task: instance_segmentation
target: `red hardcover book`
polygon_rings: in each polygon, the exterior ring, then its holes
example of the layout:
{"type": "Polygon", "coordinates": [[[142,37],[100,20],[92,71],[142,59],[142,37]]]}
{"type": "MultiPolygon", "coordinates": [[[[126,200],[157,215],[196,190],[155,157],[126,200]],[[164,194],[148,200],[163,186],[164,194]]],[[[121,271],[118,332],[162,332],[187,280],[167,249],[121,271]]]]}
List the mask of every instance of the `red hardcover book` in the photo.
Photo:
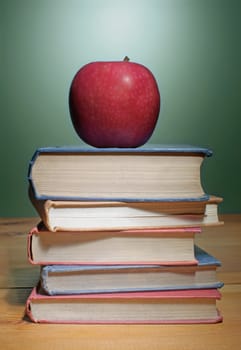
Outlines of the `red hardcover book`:
{"type": "Polygon", "coordinates": [[[220,292],[215,289],[176,291],[142,292],[116,293],[88,294],[53,296],[43,294],[36,288],[34,288],[26,303],[26,313],[33,322],[46,323],[73,323],[96,324],[165,324],[174,323],[178,324],[193,323],[216,323],[222,321],[222,317],[216,307],[216,300],[221,298],[220,292]]]}
{"type": "Polygon", "coordinates": [[[194,250],[194,240],[195,234],[200,233],[200,228],[164,229],[136,230],[117,231],[109,232],[101,231],[71,232],[67,231],[59,232],[54,232],[48,231],[44,226],[40,225],[30,231],[28,237],[28,258],[31,263],[40,265],[63,264],[69,265],[70,264],[94,265],[99,264],[105,265],[134,264],[160,264],[164,265],[177,264],[192,265],[197,263],[194,250]]]}

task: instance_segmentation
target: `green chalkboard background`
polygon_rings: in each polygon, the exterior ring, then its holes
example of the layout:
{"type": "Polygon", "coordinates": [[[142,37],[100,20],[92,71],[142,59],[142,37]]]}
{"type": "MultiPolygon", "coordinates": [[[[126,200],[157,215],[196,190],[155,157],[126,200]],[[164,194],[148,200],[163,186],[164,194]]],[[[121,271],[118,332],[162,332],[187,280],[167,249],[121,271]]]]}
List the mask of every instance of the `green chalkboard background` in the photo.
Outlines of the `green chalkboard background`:
{"type": "Polygon", "coordinates": [[[152,71],[158,82],[162,99],[162,105],[158,124],[149,143],[187,143],[211,148],[214,153],[212,157],[207,159],[202,169],[203,183],[207,192],[224,197],[224,201],[220,208],[220,212],[231,213],[241,212],[241,119],[240,111],[241,51],[241,2],[233,0],[63,0],[0,0],[1,49],[1,117],[0,215],[8,217],[36,215],[28,199],[27,192],[27,173],[29,160],[37,147],[63,145],[78,145],[82,144],[71,124],[68,107],[68,92],[73,76],[80,67],[89,62],[99,60],[122,60],[126,54],[134,61],[144,64],[152,71]]]}

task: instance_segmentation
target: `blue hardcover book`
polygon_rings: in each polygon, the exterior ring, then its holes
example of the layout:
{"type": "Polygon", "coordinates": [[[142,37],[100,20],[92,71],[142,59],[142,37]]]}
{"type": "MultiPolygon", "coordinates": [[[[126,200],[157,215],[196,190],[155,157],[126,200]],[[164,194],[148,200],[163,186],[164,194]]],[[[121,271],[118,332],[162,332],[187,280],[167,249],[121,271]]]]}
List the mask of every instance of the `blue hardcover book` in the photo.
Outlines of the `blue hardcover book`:
{"type": "Polygon", "coordinates": [[[217,280],[216,269],[221,265],[220,261],[197,246],[195,246],[195,256],[197,260],[197,265],[191,265],[187,266],[181,265],[170,266],[152,265],[94,265],[87,265],[83,266],[75,265],[50,265],[41,267],[41,284],[44,291],[50,295],[72,294],[93,293],[107,293],[122,292],[145,291],[199,289],[204,289],[221,288],[224,284],[217,280]]]}
{"type": "Polygon", "coordinates": [[[138,148],[118,149],[107,148],[103,149],[92,148],[54,147],[41,148],[37,149],[32,158],[29,165],[28,177],[31,189],[36,199],[41,200],[49,199],[54,200],[104,201],[122,201],[126,202],[135,201],[180,201],[184,200],[197,201],[207,200],[208,196],[203,188],[200,169],[205,158],[212,155],[212,151],[206,148],[185,145],[155,146],[150,145],[138,148]]]}

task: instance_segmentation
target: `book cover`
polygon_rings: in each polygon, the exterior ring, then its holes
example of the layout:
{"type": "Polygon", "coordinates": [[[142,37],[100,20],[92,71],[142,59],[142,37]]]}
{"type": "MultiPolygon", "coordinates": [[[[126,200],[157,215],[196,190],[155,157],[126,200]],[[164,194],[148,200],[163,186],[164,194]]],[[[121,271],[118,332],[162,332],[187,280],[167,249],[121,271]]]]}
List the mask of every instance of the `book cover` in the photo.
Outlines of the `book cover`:
{"type": "Polygon", "coordinates": [[[208,198],[202,186],[200,168],[205,157],[211,156],[212,151],[205,148],[189,146],[173,146],[147,146],[134,149],[109,149],[54,147],[40,148],[36,150],[29,164],[28,179],[34,195],[38,199],[65,200],[144,201],[157,201],[168,200],[173,201],[187,199],[192,201],[199,200],[204,200],[208,198]]]}
{"type": "Polygon", "coordinates": [[[108,266],[104,265],[49,265],[41,267],[41,286],[45,293],[50,295],[67,294],[73,294],[122,292],[160,290],[194,289],[221,288],[224,284],[217,280],[216,269],[221,265],[220,261],[199,247],[195,245],[195,257],[198,264],[189,266],[183,265],[166,266],[162,265],[112,265],[108,266]]]}
{"type": "Polygon", "coordinates": [[[29,261],[33,264],[45,265],[56,264],[72,264],[93,265],[100,264],[109,265],[113,264],[117,265],[122,264],[177,264],[181,263],[186,264],[195,264],[196,260],[194,254],[194,237],[201,232],[200,228],[159,229],[132,230],[114,231],[70,231],[52,232],[48,230],[40,223],[39,227],[35,227],[28,233],[28,255],[29,261]]]}
{"type": "Polygon", "coordinates": [[[32,322],[47,323],[65,323],[100,324],[164,324],[175,323],[179,324],[192,323],[216,323],[222,321],[222,317],[217,309],[216,300],[220,299],[221,295],[219,291],[215,289],[176,291],[140,292],[88,294],[48,296],[36,288],[34,288],[26,303],[26,313],[32,322]]]}

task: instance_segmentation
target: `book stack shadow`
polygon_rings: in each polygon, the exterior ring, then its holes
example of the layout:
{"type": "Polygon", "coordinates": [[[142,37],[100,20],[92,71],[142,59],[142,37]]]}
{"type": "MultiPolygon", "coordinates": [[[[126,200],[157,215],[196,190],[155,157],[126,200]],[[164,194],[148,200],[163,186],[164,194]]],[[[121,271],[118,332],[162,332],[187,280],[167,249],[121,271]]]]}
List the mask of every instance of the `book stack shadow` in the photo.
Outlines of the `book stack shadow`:
{"type": "Polygon", "coordinates": [[[205,234],[202,230],[204,226],[212,226],[216,230],[221,223],[218,214],[218,207],[223,198],[207,194],[202,185],[202,164],[213,153],[209,149],[191,146],[146,146],[134,149],[111,149],[47,147],[37,149],[30,162],[28,175],[29,183],[29,197],[39,216],[39,224],[29,230],[27,246],[29,262],[40,266],[39,283],[33,289],[26,303],[26,313],[33,322],[46,323],[123,324],[215,323],[223,321],[217,306],[217,300],[221,298],[220,289],[224,284],[217,279],[217,268],[221,265],[218,260],[195,243],[197,235],[205,234]]]}

